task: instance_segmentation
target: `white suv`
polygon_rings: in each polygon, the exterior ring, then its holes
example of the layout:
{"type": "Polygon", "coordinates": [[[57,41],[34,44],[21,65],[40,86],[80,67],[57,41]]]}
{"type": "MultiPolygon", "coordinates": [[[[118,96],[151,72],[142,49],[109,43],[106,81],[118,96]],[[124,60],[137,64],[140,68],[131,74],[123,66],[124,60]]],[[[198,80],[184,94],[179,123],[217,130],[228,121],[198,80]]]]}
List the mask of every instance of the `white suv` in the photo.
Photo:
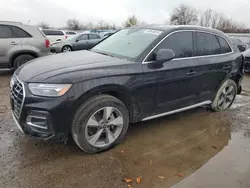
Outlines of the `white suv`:
{"type": "Polygon", "coordinates": [[[52,44],[67,39],[67,36],[65,32],[61,30],[47,29],[42,29],[41,31],[45,34],[48,39],[49,39],[51,45],[52,44]]]}

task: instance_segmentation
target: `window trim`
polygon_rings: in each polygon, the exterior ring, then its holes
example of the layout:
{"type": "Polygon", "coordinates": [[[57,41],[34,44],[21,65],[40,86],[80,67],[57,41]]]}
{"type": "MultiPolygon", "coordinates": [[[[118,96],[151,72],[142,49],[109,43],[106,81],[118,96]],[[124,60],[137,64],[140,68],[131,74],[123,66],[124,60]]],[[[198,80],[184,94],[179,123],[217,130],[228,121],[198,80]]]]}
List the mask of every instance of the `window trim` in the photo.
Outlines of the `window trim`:
{"type": "MultiPolygon", "coordinates": [[[[148,64],[153,62],[155,61],[145,61],[148,57],[155,49],[156,48],[162,43],[165,39],[173,34],[181,32],[185,32],[189,31],[193,32],[193,37],[195,33],[196,32],[200,32],[214,35],[215,37],[218,36],[223,38],[228,44],[231,50],[231,52],[220,54],[210,55],[200,56],[186,57],[180,58],[176,58],[172,59],[175,60],[179,61],[177,60],[193,59],[200,58],[213,57],[226,55],[234,53],[234,51],[231,45],[228,41],[224,36],[207,31],[191,30],[177,30],[179,31],[174,31],[168,34],[155,45],[145,57],[142,62],[142,64],[148,64]]],[[[194,37],[194,41],[195,43],[195,39],[194,37]]],[[[196,46],[195,47],[196,49],[196,46]]]]}

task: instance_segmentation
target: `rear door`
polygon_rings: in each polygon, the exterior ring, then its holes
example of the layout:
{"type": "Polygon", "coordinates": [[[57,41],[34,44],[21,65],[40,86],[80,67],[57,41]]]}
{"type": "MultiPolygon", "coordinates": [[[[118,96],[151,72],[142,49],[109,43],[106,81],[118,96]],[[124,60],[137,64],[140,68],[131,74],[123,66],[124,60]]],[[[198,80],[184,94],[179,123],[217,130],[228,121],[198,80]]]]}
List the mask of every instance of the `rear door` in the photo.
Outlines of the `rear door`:
{"type": "Polygon", "coordinates": [[[89,37],[89,44],[88,49],[89,49],[95,46],[101,39],[102,38],[98,35],[94,34],[90,34],[88,35],[89,37]]]}
{"type": "MultiPolygon", "coordinates": [[[[189,106],[194,104],[197,102],[198,86],[199,75],[196,72],[195,66],[198,64],[195,58],[193,58],[194,52],[193,31],[179,31],[171,34],[159,44],[143,63],[144,79],[151,91],[155,91],[151,88],[156,87],[155,93],[152,93],[152,97],[154,97],[154,108],[153,112],[156,114],[150,114],[153,115],[160,114],[166,112],[189,106]],[[155,69],[153,65],[155,59],[155,55],[159,49],[171,49],[175,52],[176,58],[171,61],[164,63],[162,67],[155,69]]],[[[148,94],[149,96],[150,90],[148,94]]]]}
{"type": "Polygon", "coordinates": [[[22,45],[22,40],[14,31],[12,27],[13,26],[5,25],[0,25],[0,62],[0,67],[6,67],[6,65],[8,65],[10,55],[16,50],[14,49],[20,49],[20,45],[22,45]]]}
{"type": "Polygon", "coordinates": [[[195,34],[195,56],[197,56],[198,65],[197,70],[200,76],[200,81],[199,88],[200,86],[199,96],[200,100],[213,100],[220,85],[227,77],[232,68],[233,58],[234,60],[234,55],[231,48],[225,38],[209,33],[197,31],[195,34]]]}

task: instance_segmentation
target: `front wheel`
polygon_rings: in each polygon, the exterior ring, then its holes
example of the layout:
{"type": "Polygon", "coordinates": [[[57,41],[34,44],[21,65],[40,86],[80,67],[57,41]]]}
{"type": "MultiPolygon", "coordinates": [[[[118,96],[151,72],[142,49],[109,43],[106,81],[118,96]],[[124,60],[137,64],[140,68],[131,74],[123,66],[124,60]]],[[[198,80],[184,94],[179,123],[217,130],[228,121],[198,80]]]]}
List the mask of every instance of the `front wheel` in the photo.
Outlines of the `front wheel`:
{"type": "Polygon", "coordinates": [[[121,142],[124,138],[128,128],[129,121],[129,117],[128,112],[125,105],[121,101],[114,97],[109,95],[99,95],[90,99],[83,104],[77,111],[73,121],[72,132],[72,136],[76,144],[84,151],[88,153],[96,153],[101,151],[106,150],[121,142]]]}
{"type": "Polygon", "coordinates": [[[229,79],[223,83],[218,91],[214,100],[211,106],[212,110],[215,111],[223,111],[229,108],[230,108],[234,101],[237,93],[237,86],[235,82],[233,80],[229,79]]]}

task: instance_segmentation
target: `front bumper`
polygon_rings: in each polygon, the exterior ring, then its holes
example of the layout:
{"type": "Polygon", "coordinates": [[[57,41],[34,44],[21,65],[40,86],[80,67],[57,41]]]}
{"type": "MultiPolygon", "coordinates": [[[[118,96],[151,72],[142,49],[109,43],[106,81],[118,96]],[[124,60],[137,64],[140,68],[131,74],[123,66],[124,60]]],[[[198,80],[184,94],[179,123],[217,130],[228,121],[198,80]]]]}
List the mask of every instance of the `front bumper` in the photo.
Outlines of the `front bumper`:
{"type": "Polygon", "coordinates": [[[29,90],[27,84],[22,82],[23,84],[25,93],[23,105],[21,109],[20,115],[16,115],[14,108],[13,101],[12,97],[10,97],[10,101],[12,109],[13,118],[17,126],[24,134],[41,139],[46,140],[52,140],[58,142],[66,142],[70,133],[70,127],[71,127],[74,110],[73,111],[74,105],[74,100],[72,100],[72,93],[70,90],[65,96],[57,98],[43,97],[34,96],[29,90]]]}

